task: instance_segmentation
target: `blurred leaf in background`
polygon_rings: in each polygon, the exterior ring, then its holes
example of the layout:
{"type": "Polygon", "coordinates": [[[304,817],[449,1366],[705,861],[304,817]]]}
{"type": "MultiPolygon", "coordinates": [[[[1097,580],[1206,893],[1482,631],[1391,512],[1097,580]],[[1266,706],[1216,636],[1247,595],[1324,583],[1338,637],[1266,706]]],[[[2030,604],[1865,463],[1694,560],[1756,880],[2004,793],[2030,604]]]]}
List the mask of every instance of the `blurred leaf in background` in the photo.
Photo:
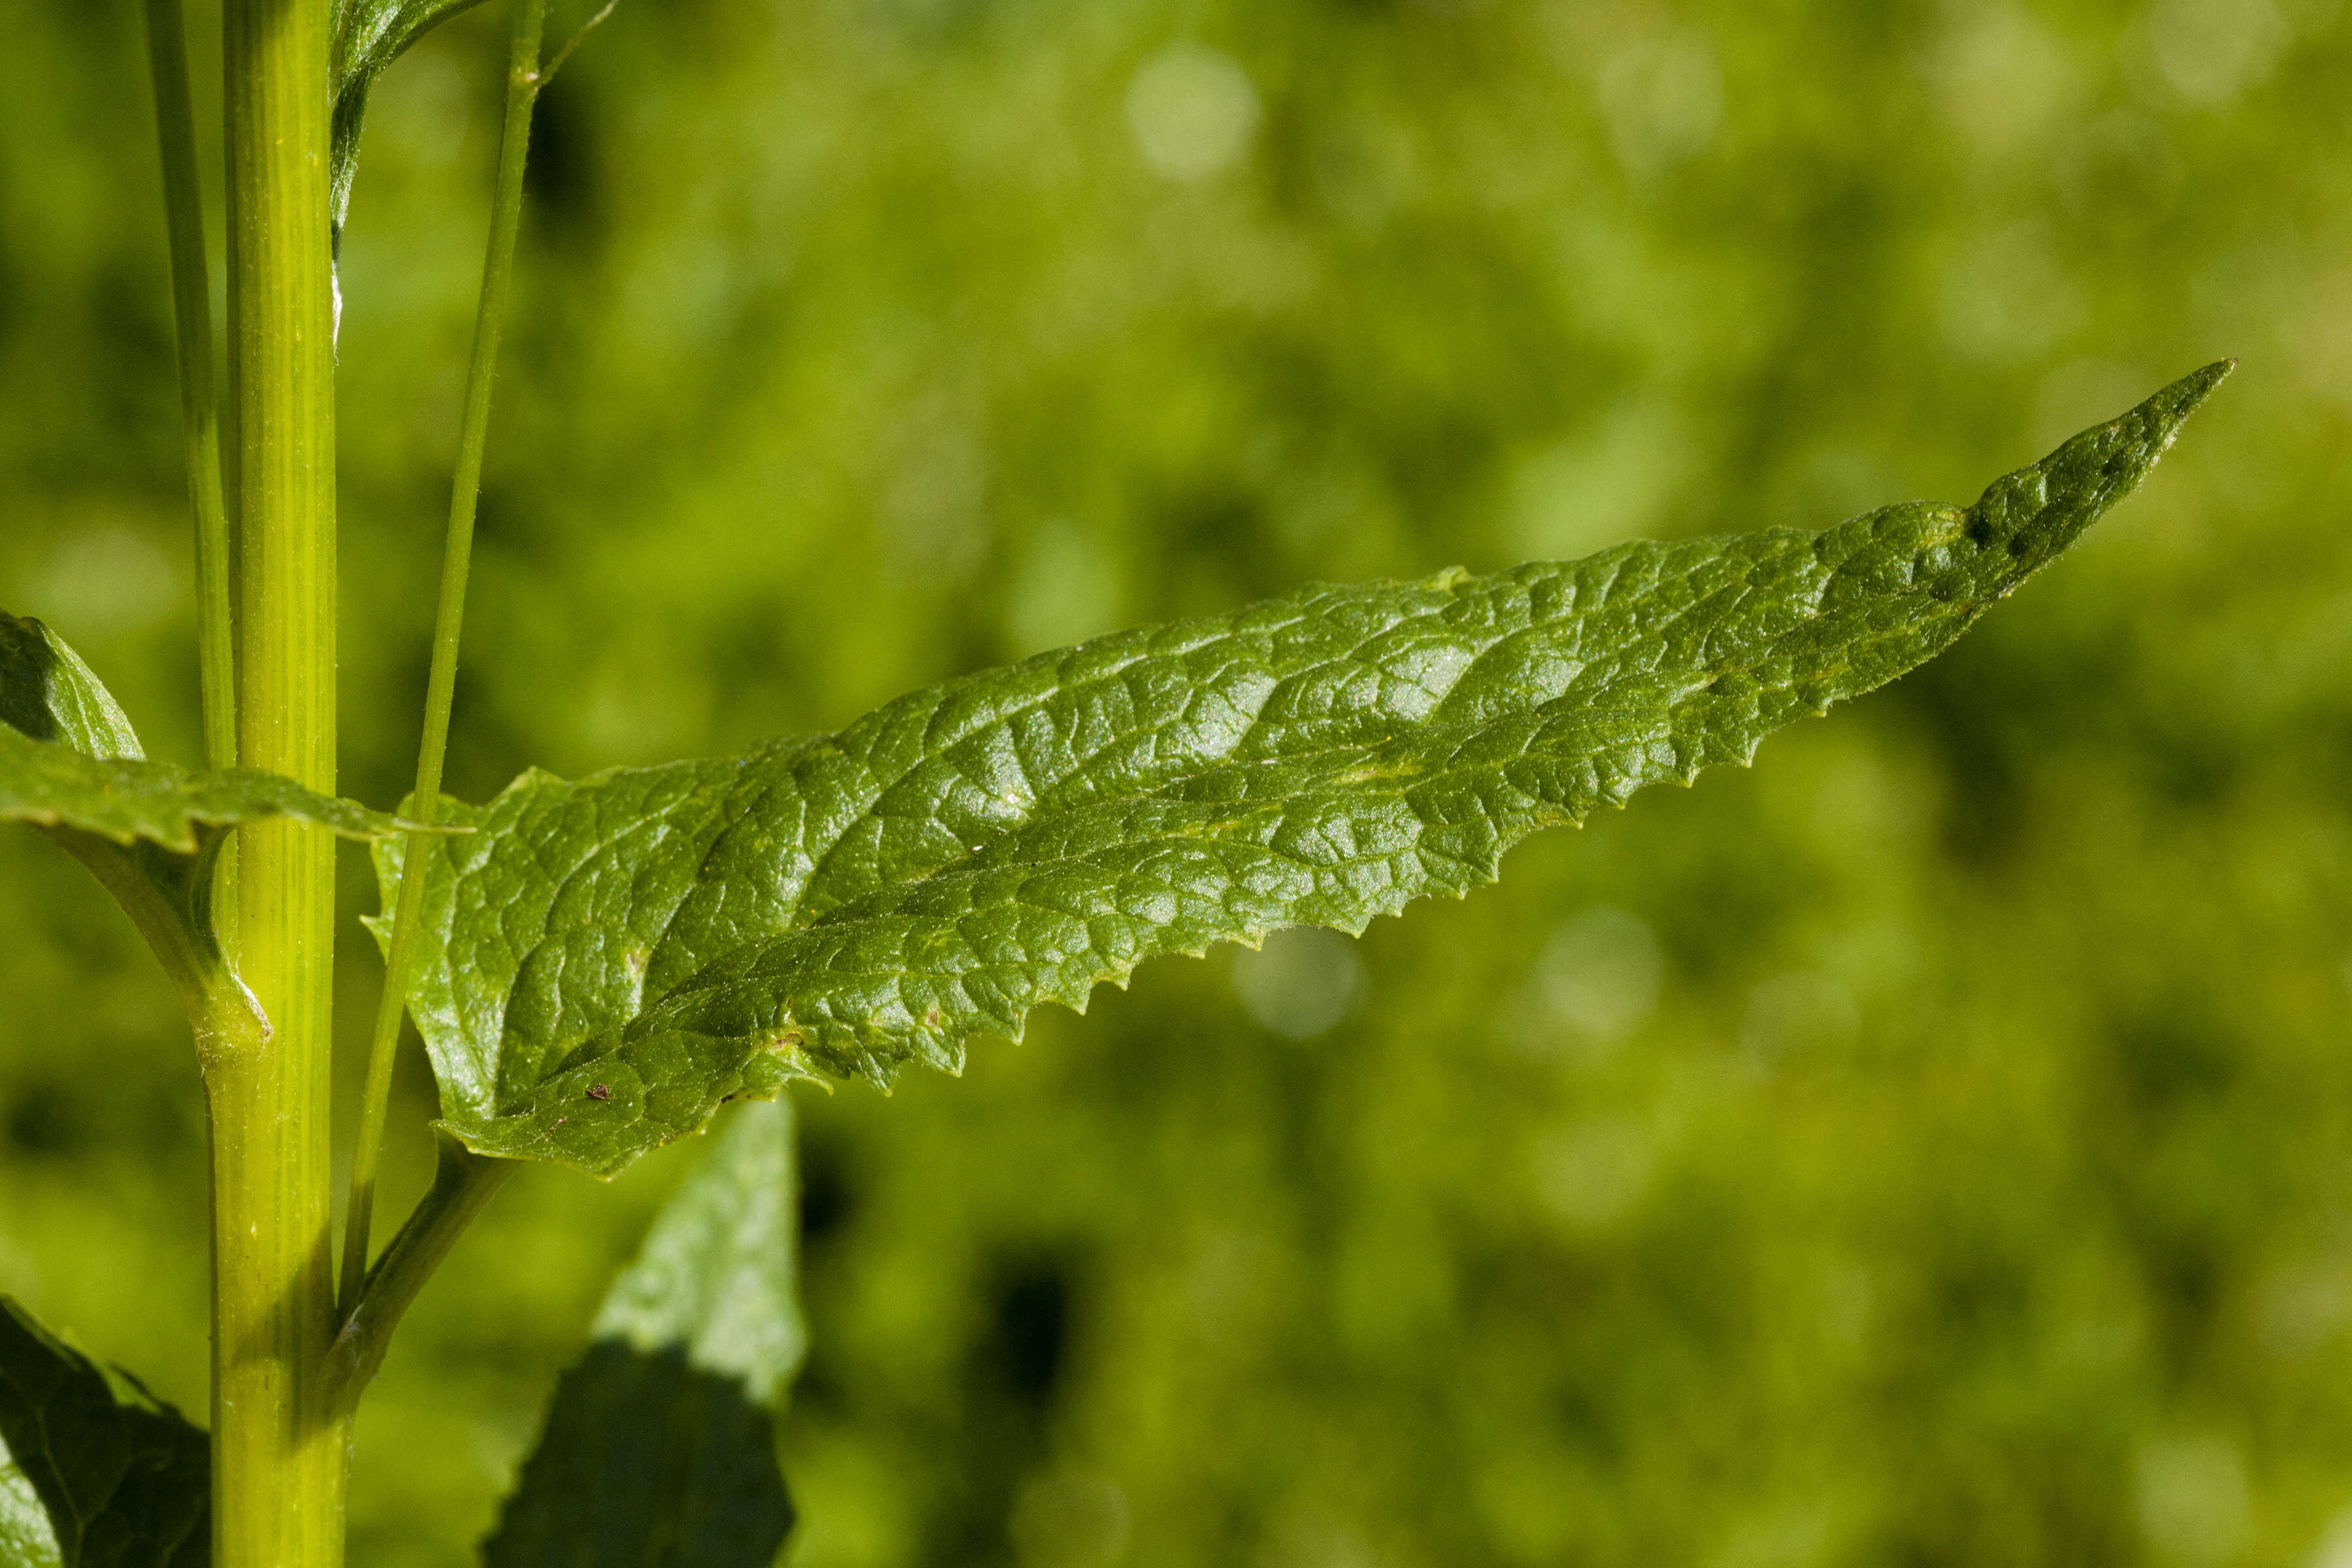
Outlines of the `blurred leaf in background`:
{"type": "MultiPolygon", "coordinates": [[[[2200,363],[2240,355],[2234,384],[2132,506],[1928,671],[1767,745],[1762,763],[1517,850],[1502,886],[1328,942],[1168,965],[943,1079],[803,1100],[808,1360],[784,1436],[805,1567],[1148,1564],[2352,1564],[2352,16],[2333,0],[1741,5],[1404,0],[1088,5],[1074,0],[673,0],[616,11],[540,105],[523,272],[494,439],[449,784],[481,800],[530,763],[572,774],[835,727],[904,689],[1129,622],[1220,610],[1298,584],[1572,555],[1629,537],[1825,523],[1906,495],[1954,500],[2200,363]]],[[[1,0],[0,599],[74,641],[163,758],[194,757],[192,611],[151,128],[121,93],[142,59],[132,8],[1,0]]],[[[180,1026],[128,928],[47,843],[0,840],[0,1288],[139,1359],[166,1398],[203,1406],[202,1123],[180,1026]]],[[[377,82],[342,263],[345,792],[382,806],[405,787],[499,100],[495,6],[436,31],[377,82]]],[[[654,1156],[610,1188],[549,1170],[519,1180],[420,1305],[358,1426],[354,1563],[446,1563],[483,1535],[555,1379],[691,1150],[654,1156]]],[[[425,1181],[430,1085],[410,1061],[388,1202],[425,1181]]],[[[344,1021],[363,1033],[374,965],[351,940],[344,1021]]]]}
{"type": "Polygon", "coordinates": [[[643,1249],[605,1294],[586,1354],[558,1383],[541,1436],[480,1554],[485,1568],[763,1568],[776,1558],[794,1516],[778,1465],[774,1416],[806,1347],[794,1289],[797,1212],[791,1106],[762,1102],[740,1109],[653,1224],[643,1249]]]}

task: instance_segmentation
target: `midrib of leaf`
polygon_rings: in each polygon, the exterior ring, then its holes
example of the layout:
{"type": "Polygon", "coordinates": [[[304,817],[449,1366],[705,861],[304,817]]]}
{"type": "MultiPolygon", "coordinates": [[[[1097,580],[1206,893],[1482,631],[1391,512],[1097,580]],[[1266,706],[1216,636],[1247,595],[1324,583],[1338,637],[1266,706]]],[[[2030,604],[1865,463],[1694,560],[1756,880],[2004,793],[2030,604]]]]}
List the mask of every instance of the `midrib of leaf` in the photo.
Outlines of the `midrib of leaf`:
{"type": "Polygon", "coordinates": [[[2136,484],[2225,369],[2214,366],[1994,485],[1971,510],[1906,502],[1827,531],[1622,546],[1581,563],[1304,593],[1214,620],[1128,632],[899,699],[837,736],[773,742],[740,760],[615,772],[572,784],[534,773],[465,820],[478,835],[434,850],[426,925],[442,945],[411,997],[443,1077],[448,1126],[479,1152],[560,1159],[604,1172],[698,1125],[722,1099],[818,1071],[885,1079],[907,1060],[953,1068],[971,1033],[1018,1036],[1026,1012],[1045,1001],[1082,1007],[1094,984],[1122,980],[1140,959],[1310,922],[1353,931],[1418,896],[1476,886],[1524,836],[1711,764],[1748,760],[1763,734],[1930,658],[2136,484]]]}

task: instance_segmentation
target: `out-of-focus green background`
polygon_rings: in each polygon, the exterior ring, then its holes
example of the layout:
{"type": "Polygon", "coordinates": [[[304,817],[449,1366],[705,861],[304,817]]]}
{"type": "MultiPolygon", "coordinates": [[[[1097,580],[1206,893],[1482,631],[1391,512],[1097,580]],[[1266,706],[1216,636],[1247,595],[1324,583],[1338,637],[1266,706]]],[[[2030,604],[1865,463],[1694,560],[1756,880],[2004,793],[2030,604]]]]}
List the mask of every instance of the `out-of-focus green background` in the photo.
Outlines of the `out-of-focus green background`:
{"type": "MultiPolygon", "coordinates": [[[[1952,499],[2223,353],[2244,365],[2138,498],[1926,673],[1768,743],[1759,763],[1519,850],[1501,887],[1339,938],[1166,963],[946,1079],[803,1096],[810,1360],[788,1426],[804,1568],[1459,1568],[1463,1565],[2352,1564],[2352,15],[2336,0],[1579,4],[1562,0],[625,0],[544,100],[485,509],[451,784],[478,799],[530,763],[572,773],[837,725],[904,688],[1129,622],[1223,608],[1296,584],[1576,554],[1627,536],[1811,524],[1913,495],[1952,499]]],[[[154,153],[131,0],[0,0],[0,605],[51,618],[113,684],[162,754],[194,756],[191,605],[154,153]]],[[[186,1041],[128,925],[37,835],[0,837],[0,1288],[203,1407],[202,1121],[186,1041]]],[[[345,786],[384,804],[407,773],[494,135],[501,20],[494,5],[442,31],[392,70],[374,99],[341,277],[345,786]]],[[[354,1563],[463,1562],[594,1305],[691,1147],[601,1184],[534,1171],[484,1220],[406,1328],[358,1429],[354,1563]]],[[[394,1202],[422,1183],[431,1090],[419,1057],[403,1069],[394,1202]]],[[[356,1048],[376,985],[373,951],[346,926],[341,1018],[356,1048]]]]}

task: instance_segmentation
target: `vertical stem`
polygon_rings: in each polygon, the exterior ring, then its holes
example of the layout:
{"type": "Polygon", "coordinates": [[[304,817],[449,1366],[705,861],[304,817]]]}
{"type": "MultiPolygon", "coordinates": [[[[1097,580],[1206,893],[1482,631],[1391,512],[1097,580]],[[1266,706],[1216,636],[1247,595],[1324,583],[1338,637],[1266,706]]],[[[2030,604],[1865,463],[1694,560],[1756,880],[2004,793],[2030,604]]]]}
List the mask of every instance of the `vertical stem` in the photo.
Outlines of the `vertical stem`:
{"type": "MultiPolygon", "coordinates": [[[[430,826],[437,814],[494,373],[512,274],[531,113],[538,89],[545,0],[515,0],[502,141],[453,485],[413,805],[413,819],[430,826]]],[[[378,1165],[394,1058],[415,943],[427,844],[424,834],[407,837],[383,988],[377,1015],[352,1169],[342,1259],[341,1312],[347,1317],[357,1305],[364,1277],[378,1165]]]]}
{"type": "Polygon", "coordinates": [[[206,763],[216,769],[234,765],[236,752],[228,531],[222,488],[215,372],[208,270],[181,0],[147,0],[148,34],[169,241],[187,480],[195,523],[199,666],[206,763]]]}
{"type": "MultiPolygon", "coordinates": [[[[231,937],[242,974],[272,1026],[266,1043],[215,1057],[205,1072],[214,1167],[214,1568],[334,1568],[341,1555],[344,1442],[325,1398],[323,1371],[332,1331],[329,1076],[334,858],[332,837],[315,826],[274,821],[241,828],[231,937]]],[[[242,761],[331,794],[335,772],[333,367],[328,203],[330,0],[224,0],[228,212],[228,351],[237,490],[238,748],[242,761]]]]}

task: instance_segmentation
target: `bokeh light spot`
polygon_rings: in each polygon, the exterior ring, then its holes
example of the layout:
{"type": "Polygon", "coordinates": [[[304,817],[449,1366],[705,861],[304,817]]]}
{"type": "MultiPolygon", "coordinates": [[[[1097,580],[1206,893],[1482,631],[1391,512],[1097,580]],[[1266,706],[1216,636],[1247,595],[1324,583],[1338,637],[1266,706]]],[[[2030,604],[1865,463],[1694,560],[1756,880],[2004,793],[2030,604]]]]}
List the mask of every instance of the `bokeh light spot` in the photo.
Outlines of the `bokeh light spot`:
{"type": "Polygon", "coordinates": [[[1354,942],[1339,932],[1318,928],[1298,928],[1271,933],[1260,951],[1235,953],[1231,983],[1247,1012],[1263,1026],[1287,1038],[1304,1040],[1326,1032],[1344,1019],[1359,1001],[1365,979],[1354,942]]]}
{"type": "Polygon", "coordinates": [[[1245,155],[1262,115],[1257,94],[1245,70],[1224,54],[1199,44],[1176,43],[1154,55],[1136,72],[1127,97],[1127,115],[1138,145],[1147,163],[1160,175],[1181,184],[1198,181],[1234,166],[1245,155]]]}

